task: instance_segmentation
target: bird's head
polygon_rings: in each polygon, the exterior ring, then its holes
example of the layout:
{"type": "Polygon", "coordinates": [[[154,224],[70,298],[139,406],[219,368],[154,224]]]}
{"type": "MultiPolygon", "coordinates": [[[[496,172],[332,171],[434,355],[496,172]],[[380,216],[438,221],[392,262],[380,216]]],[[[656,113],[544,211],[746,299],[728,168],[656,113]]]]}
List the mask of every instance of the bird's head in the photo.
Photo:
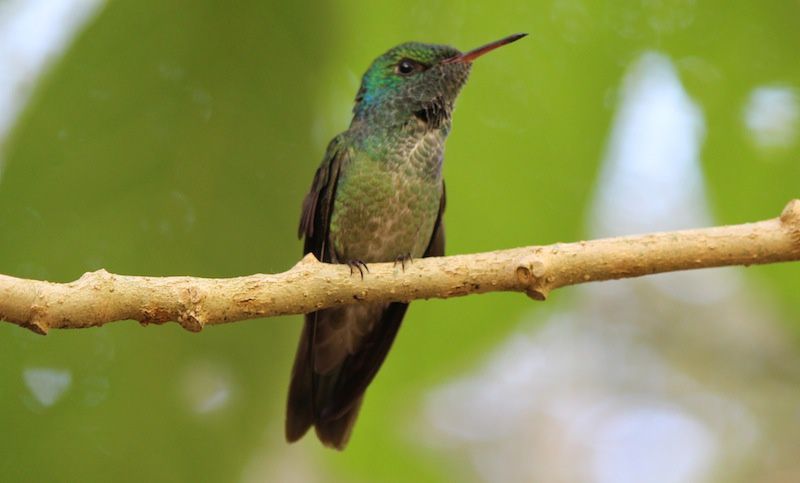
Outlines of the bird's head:
{"type": "Polygon", "coordinates": [[[525,34],[516,34],[465,53],[449,46],[411,42],[398,45],[376,59],[364,75],[356,99],[354,111],[357,117],[376,112],[400,120],[415,116],[426,122],[437,122],[449,116],[458,93],[467,80],[473,61],[482,55],[525,36],[525,34]]]}

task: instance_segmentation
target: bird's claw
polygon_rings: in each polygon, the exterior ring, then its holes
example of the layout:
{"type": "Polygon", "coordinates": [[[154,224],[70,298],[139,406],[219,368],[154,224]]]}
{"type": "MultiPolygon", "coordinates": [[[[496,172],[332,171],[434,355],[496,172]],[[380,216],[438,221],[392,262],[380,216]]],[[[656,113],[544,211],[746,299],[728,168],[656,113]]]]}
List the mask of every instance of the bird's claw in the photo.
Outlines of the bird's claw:
{"type": "Polygon", "coordinates": [[[413,262],[413,258],[410,253],[404,253],[406,254],[399,255],[395,258],[394,264],[395,268],[397,264],[400,263],[403,271],[405,271],[405,268],[406,262],[410,262],[409,263],[413,262]]]}
{"type": "Polygon", "coordinates": [[[364,261],[360,260],[351,260],[346,263],[350,269],[350,275],[352,276],[357,269],[363,281],[365,269],[368,274],[369,270],[367,265],[364,261]]]}

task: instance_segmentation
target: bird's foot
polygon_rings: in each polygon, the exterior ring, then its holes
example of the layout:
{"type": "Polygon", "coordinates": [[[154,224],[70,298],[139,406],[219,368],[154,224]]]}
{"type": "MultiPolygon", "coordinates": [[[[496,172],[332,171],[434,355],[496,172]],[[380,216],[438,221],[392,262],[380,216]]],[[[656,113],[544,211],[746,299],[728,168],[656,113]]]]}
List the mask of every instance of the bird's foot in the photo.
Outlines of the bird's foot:
{"type": "Polygon", "coordinates": [[[403,271],[405,271],[406,262],[410,263],[413,262],[413,258],[410,253],[406,253],[397,256],[394,262],[394,264],[395,268],[397,264],[400,263],[403,271]]]}
{"type": "Polygon", "coordinates": [[[357,269],[362,279],[364,278],[364,271],[369,272],[368,266],[364,261],[355,259],[357,260],[350,260],[346,263],[349,267],[351,277],[355,272],[357,269]]]}

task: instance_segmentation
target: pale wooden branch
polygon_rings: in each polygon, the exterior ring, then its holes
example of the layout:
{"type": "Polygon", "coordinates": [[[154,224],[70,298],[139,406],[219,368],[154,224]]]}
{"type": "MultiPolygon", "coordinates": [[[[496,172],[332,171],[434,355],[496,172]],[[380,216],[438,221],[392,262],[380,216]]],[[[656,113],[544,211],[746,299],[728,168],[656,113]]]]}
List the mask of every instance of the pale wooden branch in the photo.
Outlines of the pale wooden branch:
{"type": "Polygon", "coordinates": [[[309,254],[287,272],[270,275],[261,274],[227,279],[212,279],[188,277],[151,277],[116,275],[102,270],[84,274],[79,280],[68,283],[52,283],[0,275],[0,318],[42,334],[53,328],[86,328],[120,320],[136,320],[144,324],[176,321],[187,330],[200,331],[204,326],[261,317],[305,313],[324,308],[360,302],[412,301],[416,299],[443,298],[498,291],[521,291],[540,301],[556,288],[592,281],[626,278],[672,271],[734,265],[748,265],[800,260],[800,200],[793,200],[786,207],[780,217],[755,223],[511,249],[483,253],[414,260],[404,268],[391,263],[371,264],[363,279],[346,266],[321,263],[309,254]]]}

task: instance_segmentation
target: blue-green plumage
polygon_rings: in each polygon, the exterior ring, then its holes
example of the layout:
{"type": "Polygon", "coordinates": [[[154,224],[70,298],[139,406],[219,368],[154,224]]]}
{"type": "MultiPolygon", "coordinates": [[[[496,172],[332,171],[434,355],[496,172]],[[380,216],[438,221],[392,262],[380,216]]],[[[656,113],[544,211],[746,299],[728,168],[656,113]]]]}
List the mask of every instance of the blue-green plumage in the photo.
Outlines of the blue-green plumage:
{"type": "MultiPolygon", "coordinates": [[[[441,168],[445,140],[450,129],[453,104],[469,73],[472,60],[486,52],[522,37],[515,35],[464,54],[451,47],[417,43],[400,44],[375,60],[362,79],[350,128],[332,140],[304,201],[299,233],[305,240],[305,250],[324,262],[365,264],[444,255],[444,230],[442,222],[445,200],[441,168]]],[[[286,434],[288,441],[299,439],[312,425],[324,444],[341,450],[346,444],[366,389],[382,363],[400,326],[407,303],[353,305],[318,311],[307,315],[292,373],[287,409],[286,434]]]]}

